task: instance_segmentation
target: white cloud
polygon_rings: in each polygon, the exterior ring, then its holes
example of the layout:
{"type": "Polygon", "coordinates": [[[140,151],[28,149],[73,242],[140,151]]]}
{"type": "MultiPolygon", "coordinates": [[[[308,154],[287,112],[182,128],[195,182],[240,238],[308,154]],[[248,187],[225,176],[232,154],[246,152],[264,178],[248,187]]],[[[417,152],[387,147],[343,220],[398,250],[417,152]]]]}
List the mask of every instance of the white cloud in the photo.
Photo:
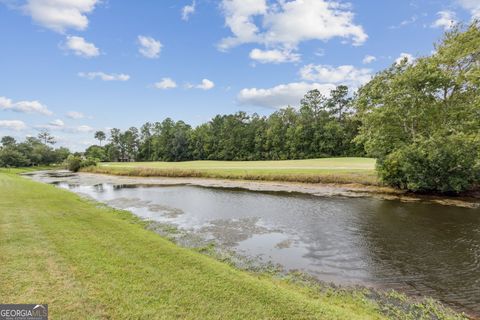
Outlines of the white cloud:
{"type": "Polygon", "coordinates": [[[359,69],[351,65],[345,65],[334,67],[327,65],[316,65],[310,64],[303,67],[300,71],[300,75],[303,80],[314,81],[325,83],[344,84],[354,87],[357,87],[363,85],[371,79],[371,70],[364,68],[359,69]]]}
{"type": "Polygon", "coordinates": [[[225,17],[225,23],[227,27],[229,27],[234,36],[228,38],[224,38],[219,45],[220,50],[224,50],[243,43],[258,42],[262,42],[261,40],[262,36],[257,33],[259,33],[259,29],[253,20],[253,17],[259,15],[266,15],[268,7],[266,0],[222,0],[221,7],[225,17]]]}
{"type": "Polygon", "coordinates": [[[289,106],[297,106],[304,95],[310,90],[317,89],[325,95],[328,96],[331,90],[335,88],[335,85],[331,84],[310,83],[304,82],[299,82],[295,83],[283,84],[267,89],[247,88],[241,90],[237,97],[238,103],[246,105],[253,105],[274,108],[279,108],[289,106]]]}
{"type": "Polygon", "coordinates": [[[49,111],[47,107],[43,105],[38,101],[19,101],[12,105],[11,111],[12,110],[17,112],[28,113],[37,113],[45,115],[50,115],[54,114],[50,111],[49,111]]]}
{"type": "Polygon", "coordinates": [[[222,39],[219,45],[219,49],[226,50],[237,45],[248,43],[258,43],[285,48],[295,48],[301,41],[316,40],[325,41],[335,37],[351,39],[354,45],[360,45],[365,42],[368,37],[361,26],[353,23],[354,14],[350,10],[350,6],[336,1],[316,0],[307,0],[277,1],[277,3],[268,5],[266,0],[222,0],[221,7],[225,17],[225,23],[234,36],[222,39]],[[256,23],[255,17],[260,17],[260,23],[256,23]]]}
{"type": "Polygon", "coordinates": [[[362,61],[363,64],[369,64],[377,60],[377,58],[375,56],[371,55],[366,55],[362,61]]]}
{"type": "Polygon", "coordinates": [[[58,119],[51,121],[47,124],[34,126],[34,128],[39,129],[47,129],[51,131],[57,131],[66,133],[70,134],[83,133],[89,133],[95,131],[93,130],[95,129],[90,126],[86,125],[72,126],[67,126],[62,120],[58,119]]]}
{"type": "Polygon", "coordinates": [[[300,68],[300,76],[303,81],[277,85],[271,88],[261,89],[263,88],[244,88],[238,94],[237,99],[240,104],[254,105],[272,108],[279,108],[287,106],[298,106],[300,101],[307,92],[311,90],[316,89],[326,96],[329,96],[331,90],[335,89],[340,84],[348,85],[353,89],[357,88],[370,80],[372,75],[372,70],[364,68],[357,68],[351,65],[345,65],[337,67],[326,65],[318,65],[310,64],[300,68]]]}
{"type": "Polygon", "coordinates": [[[354,45],[359,45],[366,41],[367,36],[361,26],[353,24],[353,13],[347,10],[347,7],[338,2],[319,0],[296,0],[287,2],[280,2],[281,11],[272,13],[266,16],[265,23],[268,29],[266,36],[266,41],[274,43],[279,42],[294,45],[302,41],[311,40],[328,40],[334,37],[351,38],[354,45]]]}
{"type": "Polygon", "coordinates": [[[91,133],[81,134],[77,132],[75,134],[72,130],[73,135],[69,135],[59,134],[55,135],[56,146],[61,147],[65,147],[69,148],[72,152],[83,152],[89,146],[99,143],[93,139],[91,133]]]}
{"type": "Polygon", "coordinates": [[[170,78],[162,78],[162,80],[158,82],[154,83],[154,85],[153,86],[158,89],[164,89],[162,90],[168,89],[172,89],[177,87],[177,85],[175,81],[170,78]]]}
{"type": "Polygon", "coordinates": [[[67,112],[66,116],[71,119],[81,119],[85,118],[85,115],[79,112],[73,111],[69,111],[71,112],[67,112]]]}
{"type": "Polygon", "coordinates": [[[480,2],[477,0],[457,0],[458,3],[465,9],[469,11],[474,19],[476,18],[480,18],[480,2]]]}
{"type": "Polygon", "coordinates": [[[209,90],[213,88],[214,88],[215,84],[211,80],[207,79],[203,79],[201,84],[197,85],[197,88],[205,90],[209,90]]]}
{"type": "Polygon", "coordinates": [[[58,119],[50,121],[48,124],[42,125],[38,125],[34,126],[34,128],[39,129],[46,129],[54,131],[60,130],[65,131],[68,129],[63,121],[59,119],[58,119]]]}
{"type": "Polygon", "coordinates": [[[77,74],[80,77],[86,78],[90,80],[94,80],[94,79],[98,78],[104,81],[128,81],[130,78],[130,76],[126,74],[114,74],[116,73],[109,74],[102,72],[90,72],[84,73],[86,72],[81,72],[77,74]]]}
{"type": "Polygon", "coordinates": [[[189,89],[191,88],[195,88],[205,90],[209,90],[214,88],[215,86],[214,82],[208,79],[203,79],[201,83],[197,85],[189,84],[188,83],[184,86],[189,89]]]}
{"type": "Polygon", "coordinates": [[[446,10],[447,11],[441,11],[437,13],[438,17],[438,18],[431,26],[434,28],[443,28],[444,30],[448,30],[452,28],[457,22],[456,18],[456,14],[454,12],[446,10]]]}
{"type": "Polygon", "coordinates": [[[400,55],[395,61],[396,64],[400,64],[405,58],[407,62],[407,64],[410,64],[414,62],[415,58],[412,54],[408,53],[401,53],[400,55]]]}
{"type": "Polygon", "coordinates": [[[10,110],[15,112],[26,113],[33,114],[31,113],[36,113],[49,116],[53,114],[46,106],[42,104],[38,101],[23,101],[13,102],[12,100],[5,97],[0,97],[0,110],[10,110]]]}
{"type": "Polygon", "coordinates": [[[48,124],[55,127],[64,127],[65,125],[65,124],[61,119],[57,119],[52,121],[48,124]]]}
{"type": "Polygon", "coordinates": [[[11,107],[13,103],[12,104],[12,100],[5,97],[0,96],[0,109],[7,109],[11,107]]]}
{"type": "Polygon", "coordinates": [[[161,42],[151,37],[139,35],[137,39],[140,46],[139,51],[144,57],[153,59],[154,58],[158,58],[160,54],[162,47],[162,46],[161,42]]]}
{"type": "Polygon", "coordinates": [[[196,5],[195,1],[193,1],[191,5],[187,5],[183,7],[181,12],[182,14],[182,20],[187,21],[189,20],[190,16],[194,14],[195,13],[196,5]]]}
{"type": "Polygon", "coordinates": [[[300,54],[287,50],[279,50],[275,49],[273,50],[263,50],[256,48],[251,51],[249,55],[251,59],[256,61],[260,63],[279,63],[292,62],[296,62],[300,60],[300,54]]]}
{"type": "Polygon", "coordinates": [[[23,6],[23,10],[26,14],[30,15],[35,22],[45,27],[60,33],[64,32],[68,29],[85,30],[87,27],[89,22],[86,15],[92,12],[100,0],[27,0],[26,4],[23,6]]]}
{"type": "Polygon", "coordinates": [[[63,47],[65,49],[72,51],[75,55],[88,58],[95,57],[100,55],[100,50],[92,43],[87,42],[84,38],[76,36],[67,36],[67,39],[63,47]]]}
{"type": "Polygon", "coordinates": [[[0,128],[9,130],[20,131],[26,129],[27,126],[26,125],[23,121],[17,120],[0,120],[0,128]]]}
{"type": "Polygon", "coordinates": [[[87,125],[79,125],[81,126],[77,126],[74,130],[78,132],[84,133],[93,132],[94,130],[95,129],[87,125]]]}

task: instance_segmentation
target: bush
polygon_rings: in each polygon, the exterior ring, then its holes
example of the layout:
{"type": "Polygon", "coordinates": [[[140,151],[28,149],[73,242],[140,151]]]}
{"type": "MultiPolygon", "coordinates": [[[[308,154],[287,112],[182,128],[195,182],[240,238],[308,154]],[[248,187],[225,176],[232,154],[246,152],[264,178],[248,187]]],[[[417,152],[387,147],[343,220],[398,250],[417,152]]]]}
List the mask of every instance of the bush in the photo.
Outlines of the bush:
{"type": "Polygon", "coordinates": [[[81,167],[82,160],[81,157],[72,155],[70,155],[66,160],[66,168],[71,171],[74,172],[78,172],[81,167]]]}
{"type": "Polygon", "coordinates": [[[96,166],[98,162],[98,159],[88,158],[87,159],[82,161],[81,164],[81,168],[92,166],[96,166]]]}
{"type": "Polygon", "coordinates": [[[23,154],[12,147],[6,147],[0,150],[0,166],[3,167],[22,167],[30,165],[30,162],[23,154]]]}
{"type": "Polygon", "coordinates": [[[428,192],[457,193],[471,189],[474,185],[480,182],[479,142],[464,135],[459,134],[454,136],[442,137],[435,137],[419,140],[412,144],[403,147],[391,153],[384,160],[379,162],[378,169],[382,181],[391,186],[416,192],[428,192]]]}
{"type": "Polygon", "coordinates": [[[80,156],[70,155],[67,159],[65,165],[67,169],[73,172],[77,172],[82,168],[92,166],[96,166],[97,164],[96,160],[92,159],[88,159],[84,160],[80,156]]]}

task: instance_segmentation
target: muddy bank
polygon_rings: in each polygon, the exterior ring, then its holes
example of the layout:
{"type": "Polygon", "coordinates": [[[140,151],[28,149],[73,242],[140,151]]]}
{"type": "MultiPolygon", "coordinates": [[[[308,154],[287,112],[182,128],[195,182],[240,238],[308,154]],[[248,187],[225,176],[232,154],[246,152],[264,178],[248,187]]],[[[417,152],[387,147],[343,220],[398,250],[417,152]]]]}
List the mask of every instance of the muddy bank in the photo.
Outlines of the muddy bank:
{"type": "Polygon", "coordinates": [[[60,182],[66,182],[74,184],[89,185],[94,185],[105,183],[129,186],[133,186],[140,185],[145,186],[152,185],[161,186],[188,185],[213,188],[242,189],[251,191],[297,193],[325,197],[331,197],[335,196],[346,197],[369,197],[386,200],[398,200],[404,202],[427,202],[450,206],[470,208],[480,208],[480,197],[445,197],[429,195],[417,195],[387,187],[371,186],[356,184],[319,184],[288,182],[238,180],[174,177],[141,177],[119,176],[105,174],[87,173],[73,173],[63,170],[47,171],[25,173],[34,179],[49,183],[60,182]]]}

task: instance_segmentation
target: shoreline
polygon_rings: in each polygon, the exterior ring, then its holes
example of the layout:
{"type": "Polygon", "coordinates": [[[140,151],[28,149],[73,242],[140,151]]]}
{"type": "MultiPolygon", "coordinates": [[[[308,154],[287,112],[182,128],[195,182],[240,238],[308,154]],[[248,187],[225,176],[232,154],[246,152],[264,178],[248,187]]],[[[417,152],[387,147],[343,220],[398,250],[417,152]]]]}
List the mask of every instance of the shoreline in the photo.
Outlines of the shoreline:
{"type": "MultiPolygon", "coordinates": [[[[316,288],[321,291],[345,292],[351,294],[358,292],[364,294],[370,300],[386,308],[398,308],[405,311],[411,311],[418,308],[424,303],[428,304],[440,302],[440,306],[453,310],[467,319],[478,319],[478,314],[461,306],[432,299],[425,296],[408,295],[400,290],[371,284],[349,283],[341,284],[319,279],[304,273],[295,271],[287,271],[280,266],[258,261],[252,262],[254,258],[240,255],[218,243],[214,244],[186,230],[178,228],[166,223],[161,223],[143,219],[145,223],[145,228],[171,241],[178,246],[199,252],[210,257],[233,266],[237,269],[246,271],[255,274],[273,274],[280,278],[302,284],[307,287],[316,288]]],[[[323,185],[316,188],[302,189],[304,184],[280,183],[262,183],[246,181],[220,181],[216,179],[166,178],[143,178],[122,177],[100,174],[79,173],[75,174],[65,171],[56,171],[57,175],[50,175],[52,180],[59,182],[63,178],[72,182],[72,177],[78,176],[78,183],[94,185],[101,179],[103,183],[116,183],[121,182],[126,185],[156,186],[189,185],[210,188],[221,188],[238,189],[262,192],[280,192],[297,193],[318,196],[318,193],[312,193],[321,187],[323,189],[330,188],[330,195],[322,194],[321,196],[340,196],[353,197],[348,195],[338,195],[339,189],[355,192],[352,190],[362,190],[359,186],[350,186],[351,188],[339,188],[323,185]],[[287,186],[290,191],[284,191],[287,186]]],[[[111,206],[91,198],[94,203],[99,203],[103,206],[111,206]]],[[[35,179],[35,172],[23,174],[35,179]]],[[[48,182],[43,178],[36,181],[48,182]]]]}
{"type": "MultiPolygon", "coordinates": [[[[10,254],[2,270],[5,285],[0,291],[12,301],[24,301],[39,300],[53,304],[52,317],[82,318],[86,310],[95,318],[123,318],[126,314],[132,318],[156,318],[160,316],[175,318],[211,318],[219,315],[225,318],[257,319],[262,318],[315,318],[319,315],[328,315],[336,319],[343,319],[350,315],[356,319],[384,319],[387,310],[380,308],[372,301],[367,301],[362,294],[322,290],[264,274],[255,274],[243,271],[191,249],[186,249],[147,229],[146,223],[128,211],[115,209],[86,199],[74,193],[12,174],[0,173],[0,188],[3,194],[8,194],[7,190],[15,193],[15,197],[0,197],[2,216],[7,227],[2,235],[2,250],[10,254]],[[32,286],[33,290],[22,290],[27,286],[32,286]],[[39,273],[41,269],[49,272],[39,273]]],[[[462,315],[440,304],[435,304],[435,310],[431,312],[428,301],[414,305],[414,312],[418,309],[429,315],[439,312],[447,319],[465,319],[462,315]]],[[[397,309],[403,314],[404,310],[392,305],[397,309]]]]}
{"type": "MultiPolygon", "coordinates": [[[[440,308],[447,308],[456,312],[459,317],[463,316],[466,319],[477,319],[478,315],[471,310],[455,304],[440,301],[424,296],[410,295],[400,290],[371,284],[351,283],[340,283],[323,280],[299,271],[288,271],[281,265],[263,261],[252,257],[244,256],[221,244],[211,240],[204,239],[200,235],[168,223],[162,223],[143,219],[145,228],[167,239],[178,246],[199,252],[214,259],[228,264],[239,270],[258,275],[267,274],[296,283],[320,292],[331,291],[337,294],[363,294],[369,300],[385,309],[396,309],[408,313],[425,308],[424,306],[432,304],[440,308]]],[[[338,196],[339,188],[323,185],[316,188],[302,189],[304,184],[280,183],[262,183],[247,181],[219,181],[215,179],[142,178],[122,177],[100,174],[80,173],[76,174],[65,171],[56,171],[54,175],[48,175],[47,171],[43,171],[53,180],[58,182],[63,179],[71,181],[73,176],[80,178],[74,183],[94,185],[101,179],[104,183],[122,182],[126,185],[156,186],[161,185],[169,186],[176,185],[190,185],[209,188],[222,188],[239,189],[239,185],[243,186],[242,190],[246,190],[262,192],[287,192],[284,188],[289,187],[289,193],[305,194],[314,196],[319,194],[313,192],[319,188],[331,188],[329,196],[338,196]]],[[[43,179],[35,179],[35,172],[25,174],[34,180],[49,183],[43,179]]],[[[103,206],[110,206],[87,196],[86,198],[103,206]]],[[[361,188],[356,186],[350,186],[353,188],[340,188],[343,190],[347,190],[361,188]]],[[[126,210],[113,208],[111,210],[126,210]]]]}
{"type": "MultiPolygon", "coordinates": [[[[231,179],[210,178],[196,177],[142,177],[118,175],[107,173],[78,172],[76,174],[82,183],[93,184],[105,183],[131,185],[141,185],[145,186],[152,185],[187,185],[212,188],[241,189],[256,192],[273,192],[308,195],[322,197],[373,198],[383,200],[395,200],[405,202],[419,202],[475,209],[480,207],[480,200],[476,197],[453,197],[433,195],[422,195],[414,194],[388,187],[366,185],[355,183],[346,184],[330,183],[309,183],[299,182],[231,179]]],[[[58,181],[63,176],[70,178],[75,174],[65,170],[55,170],[56,174],[52,180],[58,181]]],[[[35,172],[29,172],[24,175],[31,175],[35,172]]]]}

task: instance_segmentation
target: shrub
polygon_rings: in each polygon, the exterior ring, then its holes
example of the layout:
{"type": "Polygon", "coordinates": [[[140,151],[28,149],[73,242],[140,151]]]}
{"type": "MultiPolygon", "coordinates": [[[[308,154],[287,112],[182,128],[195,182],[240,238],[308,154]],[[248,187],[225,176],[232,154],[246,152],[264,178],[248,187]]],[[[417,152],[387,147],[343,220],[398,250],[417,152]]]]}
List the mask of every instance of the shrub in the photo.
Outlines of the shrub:
{"type": "Polygon", "coordinates": [[[427,192],[458,193],[470,189],[480,181],[479,142],[465,135],[459,134],[454,136],[440,137],[434,137],[418,140],[412,144],[404,146],[388,155],[378,166],[380,177],[386,184],[415,192],[427,192]]]}
{"type": "Polygon", "coordinates": [[[87,160],[82,160],[81,164],[81,168],[93,166],[96,166],[99,160],[98,159],[90,158],[85,159],[87,160]]]}
{"type": "Polygon", "coordinates": [[[98,162],[94,159],[81,159],[83,158],[77,155],[71,155],[66,159],[65,163],[65,167],[69,170],[73,172],[77,172],[82,168],[92,166],[96,166],[98,162]]]}
{"type": "Polygon", "coordinates": [[[71,171],[74,172],[78,172],[78,171],[81,167],[82,161],[81,157],[73,155],[70,155],[66,160],[66,168],[71,171]]]}
{"type": "Polygon", "coordinates": [[[3,167],[21,167],[30,165],[30,162],[23,154],[12,147],[6,147],[0,150],[0,166],[3,167]]]}

